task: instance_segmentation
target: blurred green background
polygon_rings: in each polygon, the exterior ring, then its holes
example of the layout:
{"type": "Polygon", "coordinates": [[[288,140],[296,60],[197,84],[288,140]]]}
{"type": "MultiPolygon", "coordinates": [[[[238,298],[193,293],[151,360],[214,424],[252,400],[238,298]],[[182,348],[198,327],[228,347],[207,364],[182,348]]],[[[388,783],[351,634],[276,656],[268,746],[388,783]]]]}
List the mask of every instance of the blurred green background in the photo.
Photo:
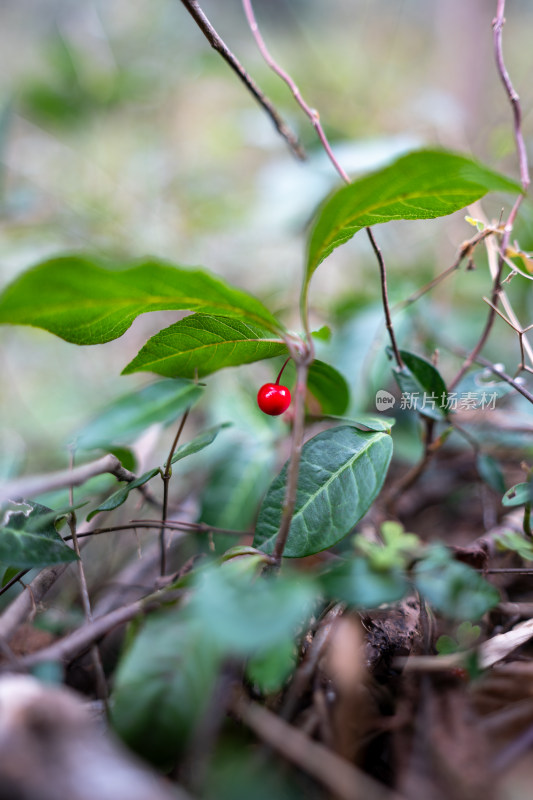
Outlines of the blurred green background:
{"type": "MultiPolygon", "coordinates": [[[[201,5],[224,40],[298,133],[308,152],[308,162],[297,163],[253,98],[207,42],[178,0],[4,0],[0,5],[0,36],[4,67],[0,72],[0,121],[1,287],[42,258],[64,252],[88,250],[119,259],[154,254],[181,264],[204,266],[261,297],[275,311],[282,311],[291,327],[298,328],[297,304],[307,225],[318,202],[340,181],[317,144],[314,131],[294,103],[289,91],[263,62],[246,25],[239,0],[207,0],[201,5]]],[[[497,3],[481,0],[436,2],[375,0],[256,0],[254,7],[270,51],[291,74],[311,106],[317,108],[340,162],[354,177],[414,147],[438,145],[467,152],[514,177],[518,176],[510,109],[494,66],[491,23],[497,3]]],[[[153,380],[149,375],[118,376],[149,336],[177,318],[175,313],[159,313],[139,318],[121,339],[103,346],[78,348],[39,330],[2,327],[0,356],[1,381],[0,466],[2,476],[63,467],[68,459],[66,444],[76,430],[109,399],[153,380]]],[[[365,236],[361,235],[332,255],[315,276],[311,296],[314,326],[330,325],[333,337],[320,353],[346,375],[354,394],[352,409],[370,408],[372,392],[384,385],[383,334],[377,269],[365,236]]],[[[480,297],[490,291],[490,280],[481,251],[476,272],[461,272],[396,320],[401,344],[428,354],[442,335],[466,347],[476,341],[487,310],[480,297]]],[[[431,222],[390,224],[375,231],[388,264],[391,301],[402,300],[453,261],[458,245],[475,232],[460,215],[431,222]]],[[[253,403],[258,386],[275,375],[276,361],[224,372],[210,379],[204,411],[207,418],[237,418],[242,429],[253,428],[255,437],[285,432],[283,423],[259,420],[253,403]]],[[[533,93],[532,3],[509,2],[503,42],[507,66],[522,101],[526,142],[531,145],[533,93]]],[[[501,322],[489,353],[512,370],[519,360],[517,339],[501,322]]],[[[529,283],[513,281],[508,290],[524,326],[532,321],[529,283]]],[[[533,248],[532,209],[526,204],[516,231],[523,249],[533,248]]],[[[489,219],[509,210],[509,198],[491,198],[482,204],[489,219]]]]}

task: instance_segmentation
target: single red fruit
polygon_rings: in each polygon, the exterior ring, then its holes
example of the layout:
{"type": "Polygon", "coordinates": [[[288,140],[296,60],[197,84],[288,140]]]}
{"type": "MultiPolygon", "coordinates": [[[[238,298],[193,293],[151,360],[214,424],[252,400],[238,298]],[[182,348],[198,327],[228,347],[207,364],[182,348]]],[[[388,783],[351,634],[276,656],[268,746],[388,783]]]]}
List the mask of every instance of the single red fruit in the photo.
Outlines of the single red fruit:
{"type": "Polygon", "coordinates": [[[284,413],[288,408],[291,402],[291,394],[289,389],[282,385],[275,383],[266,383],[258,390],[257,401],[260,409],[266,414],[274,416],[284,413]]]}

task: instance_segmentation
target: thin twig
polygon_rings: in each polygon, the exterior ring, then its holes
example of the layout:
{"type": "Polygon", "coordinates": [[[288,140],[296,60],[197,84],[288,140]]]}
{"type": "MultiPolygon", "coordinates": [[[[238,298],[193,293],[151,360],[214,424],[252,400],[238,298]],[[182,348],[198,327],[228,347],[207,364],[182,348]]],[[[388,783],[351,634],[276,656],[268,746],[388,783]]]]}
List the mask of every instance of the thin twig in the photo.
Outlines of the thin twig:
{"type": "Polygon", "coordinates": [[[336,159],[323,129],[321,125],[319,115],[316,109],[311,108],[304,100],[296,84],[289,74],[281,68],[279,64],[273,59],[268,50],[260,32],[252,7],[251,0],[242,0],[244,11],[252,33],[259,49],[265,61],[270,67],[287,85],[291,91],[296,101],[310,120],[318,135],[323,147],[327,154],[331,162],[341,177],[346,183],[350,184],[350,179],[336,159]]]}
{"type": "Polygon", "coordinates": [[[301,160],[305,159],[305,153],[297,138],[284,121],[273,104],[249,75],[241,64],[216,31],[196,0],[180,0],[184,6],[193,18],[213,49],[217,51],[238,76],[269,116],[280,135],[285,139],[295,156],[301,160]]]}
{"type": "MultiPolygon", "coordinates": [[[[83,533],[78,533],[78,539],[108,533],[126,531],[131,531],[137,528],[154,529],[159,529],[163,528],[181,531],[190,531],[196,533],[214,533],[224,535],[232,535],[238,537],[249,536],[253,535],[253,531],[239,531],[230,529],[220,528],[202,523],[197,523],[175,520],[167,521],[143,519],[144,520],[131,520],[129,523],[99,528],[83,533]]],[[[71,538],[67,536],[65,540],[71,538]]]]}
{"type": "Polygon", "coordinates": [[[513,114],[515,143],[516,143],[523,194],[519,195],[514,203],[504,228],[499,250],[498,265],[493,281],[490,310],[482,333],[477,343],[464,362],[458,373],[453,379],[449,388],[453,389],[466,373],[484,347],[492,330],[496,317],[496,312],[495,308],[498,304],[502,288],[501,280],[509,241],[515,220],[530,182],[527,155],[521,126],[522,116],[519,98],[512,84],[503,59],[502,32],[505,21],[505,0],[498,0],[497,7],[497,14],[493,22],[493,40],[496,66],[499,75],[511,104],[513,114]]]}
{"type": "Polygon", "coordinates": [[[165,523],[167,518],[168,508],[168,492],[169,484],[172,473],[172,459],[191,408],[187,408],[183,415],[168,456],[162,476],[163,486],[162,527],[160,533],[160,568],[162,578],[166,573],[166,532],[165,523]]]}
{"type": "Polygon", "coordinates": [[[519,97],[512,84],[503,59],[502,32],[505,21],[505,0],[498,0],[496,17],[493,21],[493,37],[496,63],[499,75],[509,98],[512,107],[514,122],[514,133],[518,156],[521,182],[525,192],[530,182],[527,153],[522,132],[522,115],[519,97]]]}
{"type": "Polygon", "coordinates": [[[88,650],[92,645],[118,626],[131,620],[142,613],[146,607],[146,600],[138,600],[99,618],[78,628],[74,631],[51,645],[28,655],[21,659],[22,666],[31,667],[43,662],[54,661],[68,663],[88,650]]]}
{"type": "MultiPolygon", "coordinates": [[[[75,512],[71,512],[68,516],[68,524],[71,534],[73,547],[78,557],[77,568],[81,599],[86,622],[90,624],[93,620],[89,591],[76,530],[76,517],[75,512]]],[[[102,700],[107,710],[107,686],[102,662],[99,650],[97,646],[93,646],[90,653],[95,676],[96,694],[98,699],[102,700]]],[[[74,488],[71,484],[69,488],[69,503],[72,508],[74,505],[74,488]]],[[[71,471],[74,467],[74,448],[70,449],[70,465],[71,471]]]]}
{"type": "Polygon", "coordinates": [[[488,227],[480,231],[470,240],[462,244],[453,263],[434,278],[404,300],[397,303],[391,309],[392,313],[404,309],[414,303],[429,291],[434,288],[450,275],[457,271],[461,263],[466,257],[471,258],[475,249],[479,243],[496,233],[501,232],[497,229],[488,227]]]}
{"type": "Polygon", "coordinates": [[[335,621],[344,614],[345,606],[339,603],[332,608],[323,619],[319,628],[315,635],[311,644],[294,675],[286,694],[280,714],[283,720],[289,721],[293,716],[300,698],[305,691],[317,667],[319,661],[328,643],[335,621]]]}
{"type": "Polygon", "coordinates": [[[395,358],[398,369],[401,370],[405,367],[401,356],[396,339],[393,327],[388,297],[386,272],[386,268],[383,256],[381,250],[378,246],[371,228],[367,226],[366,232],[377,259],[380,273],[382,297],[382,302],[385,316],[386,324],[395,358]]]}

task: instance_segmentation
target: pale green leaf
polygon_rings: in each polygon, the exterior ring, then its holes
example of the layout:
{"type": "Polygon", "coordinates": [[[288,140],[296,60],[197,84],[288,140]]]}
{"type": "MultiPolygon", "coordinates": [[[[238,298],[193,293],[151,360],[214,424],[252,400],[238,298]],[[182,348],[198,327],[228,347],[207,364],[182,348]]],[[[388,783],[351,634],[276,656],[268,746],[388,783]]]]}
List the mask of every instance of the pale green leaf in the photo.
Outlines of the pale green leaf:
{"type": "Polygon", "coordinates": [[[0,323],[31,325],[45,329],[70,342],[78,344],[96,344],[106,342],[121,336],[139,314],[156,310],[187,309],[232,317],[261,325],[274,332],[282,331],[282,326],[259,300],[205,271],[184,268],[155,258],[147,259],[129,268],[122,266],[112,268],[100,260],[89,256],[71,255],[48,260],[27,271],[6,288],[0,297],[0,323]]]}

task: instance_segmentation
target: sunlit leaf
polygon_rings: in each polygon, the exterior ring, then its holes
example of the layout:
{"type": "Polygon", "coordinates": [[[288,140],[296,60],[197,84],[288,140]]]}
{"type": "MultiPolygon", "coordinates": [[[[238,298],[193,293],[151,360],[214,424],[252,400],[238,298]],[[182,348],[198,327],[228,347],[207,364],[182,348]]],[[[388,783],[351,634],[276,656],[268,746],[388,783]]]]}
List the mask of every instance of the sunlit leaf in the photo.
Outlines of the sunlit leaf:
{"type": "Polygon", "coordinates": [[[249,363],[287,353],[287,348],[283,341],[272,338],[271,332],[256,324],[230,318],[205,314],[194,314],[164,329],[151,338],[143,347],[138,354],[123,370],[123,375],[139,371],[149,371],[170,377],[193,378],[197,375],[203,377],[223,368],[249,363]]]}
{"type": "Polygon", "coordinates": [[[490,191],[499,191],[517,193],[522,191],[519,184],[464,156],[442,150],[421,150],[402,157],[387,167],[363,177],[336,191],[325,203],[319,211],[310,236],[307,267],[307,282],[321,262],[337,247],[352,238],[361,228],[395,220],[409,220],[441,217],[466,207],[490,191]]]}
{"type": "Polygon", "coordinates": [[[70,342],[78,344],[96,344],[106,342],[121,336],[139,314],[155,310],[186,309],[231,317],[261,325],[274,332],[279,332],[283,327],[256,298],[226,283],[221,279],[205,271],[189,269],[156,259],[148,259],[130,268],[110,268],[99,259],[88,256],[71,255],[50,259],[27,271],[6,288],[0,296],[0,323],[21,324],[43,328],[70,342]]]}

